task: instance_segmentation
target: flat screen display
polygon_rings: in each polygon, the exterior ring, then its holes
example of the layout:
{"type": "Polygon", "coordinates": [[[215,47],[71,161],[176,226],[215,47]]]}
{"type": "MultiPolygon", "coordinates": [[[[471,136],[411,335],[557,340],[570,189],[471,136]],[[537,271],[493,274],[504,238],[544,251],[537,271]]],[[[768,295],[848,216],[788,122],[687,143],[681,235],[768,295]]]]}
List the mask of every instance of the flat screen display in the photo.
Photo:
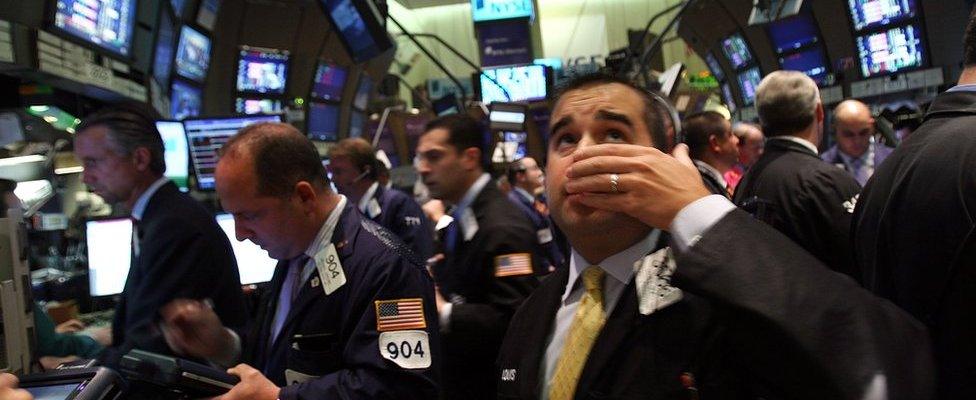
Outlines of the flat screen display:
{"type": "Polygon", "coordinates": [[[716,59],[712,53],[708,53],[705,60],[710,70],[717,80],[721,81],[725,79],[723,70],[717,59],[716,59]]]}
{"type": "Polygon", "coordinates": [[[866,29],[884,27],[897,22],[913,18],[917,15],[918,11],[916,4],[916,0],[847,0],[854,28],[859,31],[866,29]]]}
{"type": "Polygon", "coordinates": [[[339,106],[334,104],[322,103],[314,103],[310,103],[307,121],[308,136],[310,139],[324,141],[338,141],[338,136],[339,106]]]}
{"type": "Polygon", "coordinates": [[[365,114],[362,112],[353,110],[351,113],[350,120],[349,137],[353,138],[362,137],[365,126],[365,114]]]}
{"type": "Polygon", "coordinates": [[[315,99],[324,100],[340,101],[342,92],[345,86],[346,79],[348,73],[346,69],[329,63],[319,63],[314,74],[312,90],[310,96],[315,99]]]}
{"type": "Polygon", "coordinates": [[[547,68],[541,65],[526,65],[522,66],[504,67],[484,70],[484,74],[478,74],[482,103],[489,104],[495,101],[508,102],[529,101],[545,99],[548,93],[549,83],[547,68]],[[489,77],[494,78],[498,83],[493,82],[489,77]],[[506,92],[512,98],[507,97],[506,92]]]}
{"type": "Polygon", "coordinates": [[[737,70],[749,64],[753,59],[752,55],[745,41],[741,35],[737,33],[735,33],[722,41],[722,50],[733,69],[737,70]]]}
{"type": "Polygon", "coordinates": [[[283,51],[248,48],[242,48],[239,53],[236,89],[240,92],[250,92],[266,94],[284,94],[287,78],[289,54],[283,51]]]}
{"type": "Polygon", "coordinates": [[[373,84],[371,79],[367,76],[363,75],[358,85],[353,103],[354,108],[361,110],[365,110],[367,108],[373,84]]]}
{"type": "Polygon", "coordinates": [[[790,54],[779,58],[780,66],[785,70],[790,70],[803,72],[819,84],[823,84],[827,75],[827,63],[822,50],[819,46],[811,49],[790,54]]]}
{"type": "Polygon", "coordinates": [[[54,17],[54,24],[57,29],[83,41],[91,44],[112,54],[124,57],[130,57],[132,49],[132,38],[137,8],[137,0],[119,0],[107,1],[85,0],[57,0],[54,17]]]}
{"type": "Polygon", "coordinates": [[[534,5],[532,0],[471,0],[472,19],[476,22],[528,17],[530,18],[534,16],[534,5]]]}
{"type": "Polygon", "coordinates": [[[721,86],[722,94],[723,99],[726,105],[730,112],[736,112],[737,106],[733,94],[731,90],[731,86],[727,83],[723,83],[721,86]]]}
{"type": "Polygon", "coordinates": [[[278,261],[270,257],[266,250],[249,240],[241,241],[236,240],[235,223],[233,216],[227,213],[220,213],[215,218],[217,223],[228,238],[231,244],[234,255],[236,259],[239,271],[241,284],[246,285],[261,283],[271,281],[278,261]]]}
{"type": "Polygon", "coordinates": [[[158,24],[152,72],[154,78],[161,87],[168,87],[172,70],[172,65],[174,56],[175,38],[175,25],[169,13],[161,10],[158,24]]]}
{"type": "Polygon", "coordinates": [[[116,295],[123,291],[130,265],[132,253],[132,223],[129,217],[119,218],[86,221],[86,241],[88,264],[88,272],[90,295],[94,297],[116,295]]]}
{"type": "Polygon", "coordinates": [[[281,122],[280,116],[276,115],[198,119],[186,120],[184,124],[189,145],[192,166],[197,179],[197,189],[204,191],[213,190],[215,186],[214,173],[218,158],[217,153],[222,146],[242,128],[255,123],[264,122],[281,122]]]}
{"type": "Polygon", "coordinates": [[[197,24],[211,31],[213,31],[218,13],[221,5],[221,0],[202,0],[196,18],[197,24]]]}
{"type": "Polygon", "coordinates": [[[199,82],[203,82],[206,76],[209,64],[211,43],[208,37],[188,26],[184,25],[181,30],[176,57],[176,70],[177,74],[186,78],[199,82]]]}
{"type": "Polygon", "coordinates": [[[356,63],[366,61],[373,58],[392,46],[389,36],[379,23],[378,18],[369,1],[363,0],[320,0],[324,7],[328,18],[336,29],[350,54],[356,63]]]}
{"type": "Polygon", "coordinates": [[[818,30],[815,22],[811,16],[807,14],[798,14],[798,15],[769,23],[768,28],[769,37],[776,52],[780,54],[798,49],[814,44],[818,42],[818,30]]]}
{"type": "Polygon", "coordinates": [[[245,114],[249,115],[260,114],[273,114],[282,112],[283,109],[281,100],[273,99],[245,98],[238,97],[235,102],[235,111],[239,114],[245,114]]]}
{"type": "Polygon", "coordinates": [[[738,79],[743,99],[744,104],[748,106],[754,103],[756,91],[761,81],[761,74],[758,67],[753,67],[738,74],[738,79]]]}
{"type": "Polygon", "coordinates": [[[200,88],[178,80],[174,80],[171,89],[171,114],[172,118],[179,120],[200,115],[202,107],[202,92],[200,88]]]}
{"type": "Polygon", "coordinates": [[[923,67],[925,59],[921,32],[913,24],[878,32],[857,36],[856,41],[862,73],[865,78],[878,75],[882,75],[923,67]]]}
{"type": "Polygon", "coordinates": [[[74,398],[75,391],[83,384],[75,382],[75,383],[53,385],[49,386],[43,386],[27,387],[23,389],[31,394],[34,400],[65,400],[74,398]]]}
{"type": "Polygon", "coordinates": [[[189,149],[187,140],[182,122],[174,121],[157,121],[156,126],[162,139],[164,146],[164,157],[166,170],[164,175],[177,185],[183,191],[189,190],[189,149]]]}

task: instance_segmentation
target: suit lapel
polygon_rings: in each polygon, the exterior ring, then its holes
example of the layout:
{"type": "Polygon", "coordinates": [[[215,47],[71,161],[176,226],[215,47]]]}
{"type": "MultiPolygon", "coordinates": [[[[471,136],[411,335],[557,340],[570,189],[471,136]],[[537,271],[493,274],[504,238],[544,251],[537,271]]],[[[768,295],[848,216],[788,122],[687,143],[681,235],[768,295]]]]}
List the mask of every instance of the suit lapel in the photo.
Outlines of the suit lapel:
{"type": "Polygon", "coordinates": [[[520,399],[538,399],[541,389],[545,388],[545,382],[540,382],[547,340],[553,329],[556,314],[561,305],[561,299],[567,283],[569,274],[569,268],[561,268],[555,272],[533,293],[533,297],[538,296],[539,301],[524,301],[520,314],[528,316],[533,321],[526,321],[528,326],[536,329],[528,330],[518,330],[521,338],[523,352],[518,367],[521,383],[519,387],[520,399]],[[541,319],[546,322],[542,324],[533,323],[536,319],[541,319]]]}
{"type": "Polygon", "coordinates": [[[252,344],[246,352],[244,359],[254,363],[257,367],[262,368],[267,361],[268,347],[271,326],[277,306],[277,302],[286,274],[287,261],[279,261],[275,268],[275,272],[270,284],[270,290],[265,301],[257,322],[253,331],[254,337],[248,341],[252,344]]]}
{"type": "Polygon", "coordinates": [[[577,399],[584,394],[589,393],[593,385],[619,350],[623,348],[622,344],[634,333],[634,327],[638,322],[638,306],[635,280],[631,279],[612,313],[597,338],[592,348],[577,385],[576,395],[577,399]]]}

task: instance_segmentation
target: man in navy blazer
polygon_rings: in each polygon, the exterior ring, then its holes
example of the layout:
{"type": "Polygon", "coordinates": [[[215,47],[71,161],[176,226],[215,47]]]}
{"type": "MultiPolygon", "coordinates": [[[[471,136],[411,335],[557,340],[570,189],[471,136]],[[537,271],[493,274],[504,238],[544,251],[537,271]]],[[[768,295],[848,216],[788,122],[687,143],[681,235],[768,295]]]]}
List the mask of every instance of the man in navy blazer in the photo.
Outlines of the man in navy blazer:
{"type": "Polygon", "coordinates": [[[131,212],[134,221],[133,258],[112,324],[113,344],[103,356],[106,363],[110,364],[133,347],[158,353],[173,354],[152,326],[160,308],[175,298],[209,299],[223,324],[235,330],[244,329],[247,318],[238,269],[229,241],[206,209],[185,194],[164,176],[165,167],[163,142],[149,114],[135,107],[118,107],[99,111],[89,116],[78,126],[73,150],[85,168],[83,180],[96,193],[110,203],[121,203],[131,212]]]}
{"type": "Polygon", "coordinates": [[[544,270],[553,270],[563,264],[564,259],[563,254],[564,250],[557,244],[548,214],[548,206],[535,193],[544,187],[545,176],[536,160],[531,157],[525,157],[510,163],[506,177],[512,189],[507,195],[508,199],[520,209],[532,222],[536,230],[538,241],[544,254],[540,254],[540,258],[548,264],[544,270]]]}
{"type": "Polygon", "coordinates": [[[895,150],[874,140],[875,132],[874,119],[868,106],[857,100],[849,99],[838,104],[834,110],[834,124],[837,143],[822,154],[820,158],[843,169],[852,175],[859,184],[863,187],[883,161],[895,150]]]}
{"type": "Polygon", "coordinates": [[[227,371],[242,378],[221,400],[244,399],[265,400],[310,398],[427,399],[436,397],[440,347],[432,281],[420,260],[396,236],[370,220],[363,218],[347,198],[331,191],[321,161],[312,143],[293,127],[284,123],[253,124],[239,132],[223,147],[215,174],[217,190],[224,208],[234,216],[237,239],[254,241],[279,261],[268,298],[263,299],[253,329],[243,338],[224,328],[204,302],[176,300],[164,309],[164,332],[170,345],[184,353],[225,366],[243,362],[227,371]]]}
{"type": "Polygon", "coordinates": [[[380,163],[377,159],[374,147],[367,141],[360,138],[348,138],[340,141],[330,151],[330,161],[328,167],[332,180],[340,194],[344,195],[366,216],[397,235],[424,261],[433,255],[433,229],[421,208],[409,195],[400,191],[386,188],[377,181],[380,163]]]}

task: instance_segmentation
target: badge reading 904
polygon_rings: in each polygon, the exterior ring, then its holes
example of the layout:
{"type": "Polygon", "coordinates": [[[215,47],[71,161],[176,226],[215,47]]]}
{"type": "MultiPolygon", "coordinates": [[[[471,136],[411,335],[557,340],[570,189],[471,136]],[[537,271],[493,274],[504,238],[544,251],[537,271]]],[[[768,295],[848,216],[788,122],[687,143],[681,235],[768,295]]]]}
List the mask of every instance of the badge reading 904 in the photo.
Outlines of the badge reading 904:
{"type": "Polygon", "coordinates": [[[427,331],[415,330],[403,330],[405,331],[382,332],[379,338],[379,351],[384,358],[391,361],[404,369],[422,369],[431,367],[431,357],[429,345],[429,337],[427,331]]]}

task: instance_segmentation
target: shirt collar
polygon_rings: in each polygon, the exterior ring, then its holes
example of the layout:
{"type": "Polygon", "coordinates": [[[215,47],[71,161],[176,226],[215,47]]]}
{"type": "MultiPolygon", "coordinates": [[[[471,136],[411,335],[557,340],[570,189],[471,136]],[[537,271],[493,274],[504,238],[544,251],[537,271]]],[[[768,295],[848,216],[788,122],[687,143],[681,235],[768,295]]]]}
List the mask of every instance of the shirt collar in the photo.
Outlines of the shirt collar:
{"type": "Polygon", "coordinates": [[[714,178],[720,185],[724,188],[728,186],[721,172],[709,164],[705,162],[698,160],[693,160],[694,164],[714,178]]]}
{"type": "Polygon", "coordinates": [[[793,142],[801,145],[813,152],[813,154],[819,154],[819,152],[816,145],[807,140],[795,136],[787,135],[782,136],[777,136],[768,138],[768,140],[784,140],[793,142]]]}
{"type": "Polygon", "coordinates": [[[972,92],[976,92],[976,84],[963,84],[961,85],[957,85],[947,90],[947,92],[960,92],[965,91],[972,92]]]}
{"type": "Polygon", "coordinates": [[[347,198],[340,194],[340,199],[336,206],[332,211],[320,229],[316,236],[303,253],[310,258],[314,259],[316,254],[323,245],[331,242],[339,219],[347,203],[347,198]]]}
{"type": "Polygon", "coordinates": [[[530,203],[534,203],[535,199],[529,192],[522,188],[518,187],[514,187],[513,190],[524,198],[530,203]]]}
{"type": "MultiPolygon", "coordinates": [[[[654,249],[656,233],[653,232],[628,248],[607,258],[598,264],[603,270],[607,272],[607,276],[612,277],[616,280],[625,285],[630,281],[634,274],[635,264],[639,262],[654,249]]],[[[572,249],[571,256],[568,283],[561,300],[565,302],[575,285],[577,279],[584,269],[592,265],[587,261],[574,249],[572,249]]]]}
{"type": "Polygon", "coordinates": [[[459,216],[460,214],[465,208],[469,207],[474,200],[481,192],[491,179],[489,174],[483,173],[471,186],[458,204],[456,210],[459,216]]]}
{"type": "Polygon", "coordinates": [[[358,208],[362,213],[366,213],[369,202],[375,195],[376,191],[377,191],[379,186],[378,182],[374,182],[367,190],[364,194],[360,199],[358,203],[358,208]]]}
{"type": "Polygon", "coordinates": [[[142,220],[149,201],[154,194],[165,184],[169,182],[168,177],[163,176],[158,179],[149,186],[137,199],[134,205],[131,213],[133,218],[137,220],[142,220]]]}

